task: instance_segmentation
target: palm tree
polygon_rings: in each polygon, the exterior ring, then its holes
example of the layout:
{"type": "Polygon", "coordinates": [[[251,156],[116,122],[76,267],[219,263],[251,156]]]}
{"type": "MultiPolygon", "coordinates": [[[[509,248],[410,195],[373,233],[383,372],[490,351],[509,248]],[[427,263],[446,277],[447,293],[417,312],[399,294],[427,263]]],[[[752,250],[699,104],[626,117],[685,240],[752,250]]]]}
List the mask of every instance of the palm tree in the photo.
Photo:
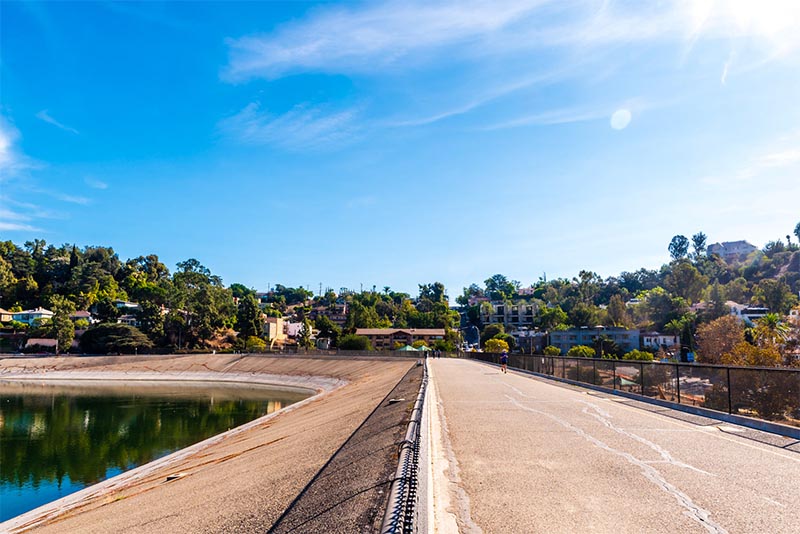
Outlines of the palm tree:
{"type": "Polygon", "coordinates": [[[760,344],[764,343],[773,344],[780,344],[785,343],[789,335],[790,329],[784,322],[779,314],[775,313],[769,313],[756,321],[756,326],[753,330],[754,339],[760,344]]]}

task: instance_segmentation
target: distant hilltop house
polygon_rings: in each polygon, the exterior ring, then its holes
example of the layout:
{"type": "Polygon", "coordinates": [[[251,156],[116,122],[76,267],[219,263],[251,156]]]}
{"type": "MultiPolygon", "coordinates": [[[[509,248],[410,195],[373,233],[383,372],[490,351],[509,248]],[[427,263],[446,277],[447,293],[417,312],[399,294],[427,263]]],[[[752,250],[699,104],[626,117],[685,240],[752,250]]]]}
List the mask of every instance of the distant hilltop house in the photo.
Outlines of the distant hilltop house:
{"type": "Polygon", "coordinates": [[[375,349],[380,350],[393,349],[396,343],[407,345],[411,345],[416,341],[423,341],[429,347],[437,340],[443,340],[445,335],[445,330],[441,328],[427,329],[403,328],[360,328],[356,330],[356,335],[367,337],[375,349]]]}
{"type": "Polygon", "coordinates": [[[0,308],[0,322],[9,322],[13,320],[13,313],[9,311],[2,308],[0,308]]]}
{"type": "Polygon", "coordinates": [[[12,313],[12,320],[27,324],[32,327],[36,322],[38,320],[52,319],[54,312],[40,307],[34,309],[21,311],[12,313]]]}
{"type": "Polygon", "coordinates": [[[771,311],[767,308],[739,304],[733,301],[727,301],[726,305],[730,310],[731,315],[735,316],[746,322],[753,322],[763,317],[771,311]]]}
{"type": "Polygon", "coordinates": [[[757,247],[743,240],[738,241],[717,243],[709,245],[707,249],[708,255],[717,255],[726,261],[733,261],[745,258],[751,253],[757,250],[757,247]]]}

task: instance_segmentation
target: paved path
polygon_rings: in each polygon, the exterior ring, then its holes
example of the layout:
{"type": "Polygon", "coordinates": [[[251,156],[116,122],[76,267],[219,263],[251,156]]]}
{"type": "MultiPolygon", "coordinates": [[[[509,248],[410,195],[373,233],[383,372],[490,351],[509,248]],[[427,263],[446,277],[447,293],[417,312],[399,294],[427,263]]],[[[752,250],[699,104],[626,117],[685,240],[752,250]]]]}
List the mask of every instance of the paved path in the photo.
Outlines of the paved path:
{"type": "Polygon", "coordinates": [[[709,424],[710,420],[688,422],[633,406],[626,400],[511,372],[503,374],[496,367],[469,360],[430,360],[432,380],[431,419],[435,532],[535,533],[609,532],[716,533],[800,533],[800,454],[793,450],[763,443],[736,434],[739,429],[727,424],[709,424]]]}

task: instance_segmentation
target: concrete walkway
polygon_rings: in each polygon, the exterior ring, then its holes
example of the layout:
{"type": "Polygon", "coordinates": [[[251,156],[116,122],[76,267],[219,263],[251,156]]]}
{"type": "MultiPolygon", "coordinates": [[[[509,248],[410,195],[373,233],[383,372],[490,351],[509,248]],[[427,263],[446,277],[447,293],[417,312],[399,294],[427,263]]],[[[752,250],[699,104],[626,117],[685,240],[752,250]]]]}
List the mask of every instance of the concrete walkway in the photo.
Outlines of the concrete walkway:
{"type": "Polygon", "coordinates": [[[648,405],[516,373],[501,374],[499,368],[474,361],[445,359],[431,361],[431,459],[434,532],[494,533],[625,532],[800,533],[800,456],[791,440],[778,441],[783,447],[767,444],[746,437],[751,432],[729,424],[691,416],[671,417],[677,412],[648,410],[648,405]]]}

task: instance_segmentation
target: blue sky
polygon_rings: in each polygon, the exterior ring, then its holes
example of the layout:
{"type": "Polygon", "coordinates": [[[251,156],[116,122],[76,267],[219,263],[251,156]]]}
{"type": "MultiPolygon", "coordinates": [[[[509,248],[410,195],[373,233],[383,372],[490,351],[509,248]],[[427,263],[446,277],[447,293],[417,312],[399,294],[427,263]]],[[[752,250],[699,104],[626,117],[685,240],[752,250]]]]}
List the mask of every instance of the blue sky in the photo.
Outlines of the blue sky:
{"type": "Polygon", "coordinates": [[[582,268],[607,276],[668,261],[667,244],[673,235],[705,231],[710,242],[745,239],[759,246],[790,233],[800,218],[800,9],[795,1],[466,1],[168,3],[0,2],[0,237],[20,244],[27,240],[114,246],[122,259],[155,252],[169,266],[194,256],[225,280],[265,290],[267,284],[369,288],[372,284],[416,293],[416,283],[443,281],[451,296],[499,271],[528,285],[543,275],[572,277],[582,268]]]}

